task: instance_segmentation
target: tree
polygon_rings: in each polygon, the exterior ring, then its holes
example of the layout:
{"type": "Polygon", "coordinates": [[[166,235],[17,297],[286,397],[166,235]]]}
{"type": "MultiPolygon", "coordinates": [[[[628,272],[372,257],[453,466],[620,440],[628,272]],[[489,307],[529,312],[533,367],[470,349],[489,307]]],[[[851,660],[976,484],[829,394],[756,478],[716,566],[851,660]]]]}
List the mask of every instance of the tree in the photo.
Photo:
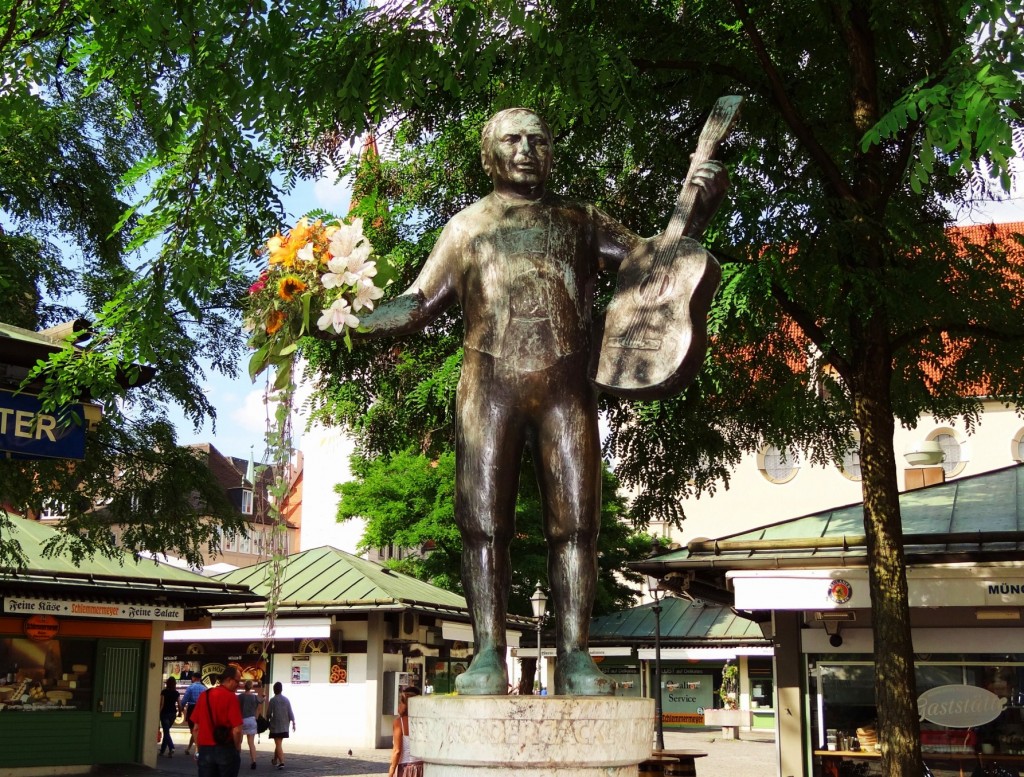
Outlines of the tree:
{"type": "MultiPolygon", "coordinates": [[[[680,520],[679,498],[722,483],[737,452],[769,441],[806,447],[820,460],[836,460],[856,436],[861,455],[879,660],[876,676],[884,773],[898,777],[920,772],[892,434],[893,418],[910,425],[922,412],[947,416],[977,412],[962,387],[980,378],[1012,404],[1020,404],[1019,269],[999,261],[1000,246],[955,247],[946,234],[952,210],[985,192],[979,169],[1005,180],[1014,142],[1021,144],[1020,88],[1024,41],[1019,10],[1001,3],[839,1],[774,3],[769,9],[742,3],[549,0],[523,5],[510,0],[425,0],[364,6],[315,2],[122,3],[100,7],[63,1],[30,15],[25,0],[13,4],[0,24],[0,50],[7,84],[36,83],[49,99],[61,99],[56,85],[67,72],[80,73],[88,89],[106,89],[122,115],[138,121],[146,152],[128,180],[148,184],[133,210],[133,240],[159,246],[153,259],[128,269],[96,316],[99,337],[79,370],[63,370],[59,361],[45,367],[56,397],[103,381],[113,362],[186,360],[203,346],[218,347],[205,328],[242,270],[253,268],[253,247],[279,225],[279,189],[345,161],[347,139],[365,130],[397,128],[396,142],[411,144],[403,167],[381,178],[403,194],[404,241],[394,248],[414,275],[419,244],[460,207],[486,190],[474,158],[481,119],[498,108],[524,103],[545,113],[555,130],[560,168],[553,188],[598,203],[642,234],[661,228],[686,169],[689,145],[713,99],[727,92],[747,97],[742,127],[722,152],[737,185],[708,238],[727,267],[712,324],[717,347],[702,378],[680,400],[642,405],[606,401],[618,477],[637,492],[636,514],[680,520]]],[[[445,320],[421,340],[324,354],[320,364],[351,383],[330,393],[328,410],[370,432],[366,452],[401,448],[402,429],[366,407],[393,407],[427,447],[443,435],[451,378],[418,395],[429,412],[411,413],[406,400],[434,364],[455,375],[457,321],[445,320]]],[[[195,384],[183,379],[172,397],[203,413],[195,384]]]]}
{"type": "MultiPolygon", "coordinates": [[[[15,2],[0,14],[0,62],[3,68],[0,113],[0,296],[5,301],[0,321],[33,330],[84,316],[101,322],[117,308],[118,295],[136,296],[140,309],[164,305],[167,295],[135,285],[140,258],[127,250],[136,219],[127,217],[127,173],[151,148],[145,123],[126,109],[115,86],[101,80],[90,84],[83,67],[71,65],[71,31],[87,21],[82,9],[61,4],[15,2]]],[[[206,466],[189,449],[178,447],[163,404],[178,400],[195,420],[211,410],[196,381],[202,377],[184,304],[165,309],[174,324],[161,332],[166,348],[143,359],[157,367],[157,378],[148,386],[127,391],[118,375],[136,376],[132,354],[117,345],[124,332],[100,323],[84,358],[70,343],[26,383],[42,383],[47,409],[90,397],[106,406],[100,429],[89,433],[84,462],[6,461],[0,467],[0,504],[19,512],[35,512],[58,505],[65,518],[48,552],[80,557],[96,552],[118,557],[124,552],[171,552],[198,566],[218,545],[218,527],[237,530],[245,526],[206,466]],[[112,544],[111,521],[125,524],[121,547],[112,544]]],[[[234,321],[214,311],[205,317],[206,335],[216,342],[226,324],[233,330],[213,360],[225,365],[238,350],[234,321]]],[[[24,559],[9,532],[0,532],[0,565],[18,566],[24,559]]],[[[210,292],[222,307],[237,294],[237,286],[221,278],[210,292]]],[[[19,389],[18,381],[4,381],[6,388],[19,389]]],[[[6,513],[0,513],[0,529],[7,525],[6,513]]]]}
{"type": "Polygon", "coordinates": [[[1002,5],[905,4],[895,8],[867,2],[773,5],[770,14],[741,4],[606,4],[585,15],[580,4],[549,2],[525,12],[503,4],[492,25],[479,4],[441,3],[369,14],[362,22],[370,33],[339,54],[335,79],[348,86],[370,67],[382,68],[413,94],[398,95],[382,77],[368,96],[391,92],[389,107],[405,114],[409,134],[427,139],[402,165],[430,194],[428,226],[436,227],[464,202],[469,174],[451,171],[468,156],[462,144],[489,109],[519,102],[541,109],[555,125],[568,190],[601,203],[639,230],[653,231],[650,215],[668,212],[667,195],[686,170],[685,145],[714,96],[735,91],[747,96],[743,126],[723,155],[737,171],[732,214],[721,219],[712,239],[727,267],[712,326],[717,348],[702,380],[678,401],[636,406],[608,401],[611,441],[623,482],[638,489],[637,511],[680,519],[679,497],[715,487],[738,451],[769,441],[808,449],[818,461],[838,461],[851,444],[858,445],[863,473],[865,516],[877,645],[876,689],[886,775],[918,775],[921,767],[893,438],[894,419],[912,425],[921,414],[973,416],[978,410],[964,387],[983,385],[1020,407],[1022,329],[1017,299],[1023,268],[1004,261],[1005,245],[959,245],[949,238],[950,208],[965,205],[988,186],[978,171],[995,173],[1006,186],[1010,160],[1021,143],[1022,16],[1002,5]]]}

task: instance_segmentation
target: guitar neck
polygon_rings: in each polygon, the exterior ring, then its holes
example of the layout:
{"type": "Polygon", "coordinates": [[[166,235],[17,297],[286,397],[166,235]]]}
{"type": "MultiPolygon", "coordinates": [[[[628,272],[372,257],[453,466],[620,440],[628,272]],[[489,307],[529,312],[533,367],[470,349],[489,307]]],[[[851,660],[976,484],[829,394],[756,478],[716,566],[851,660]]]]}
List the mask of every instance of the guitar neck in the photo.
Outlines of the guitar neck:
{"type": "Polygon", "coordinates": [[[699,187],[690,181],[694,173],[703,163],[713,158],[718,147],[728,134],[737,117],[743,98],[735,96],[725,96],[717,101],[701,133],[695,152],[692,156],[686,180],[677,199],[676,205],[665,232],[665,242],[669,245],[673,245],[687,235],[696,215],[696,205],[699,195],[699,187]]]}

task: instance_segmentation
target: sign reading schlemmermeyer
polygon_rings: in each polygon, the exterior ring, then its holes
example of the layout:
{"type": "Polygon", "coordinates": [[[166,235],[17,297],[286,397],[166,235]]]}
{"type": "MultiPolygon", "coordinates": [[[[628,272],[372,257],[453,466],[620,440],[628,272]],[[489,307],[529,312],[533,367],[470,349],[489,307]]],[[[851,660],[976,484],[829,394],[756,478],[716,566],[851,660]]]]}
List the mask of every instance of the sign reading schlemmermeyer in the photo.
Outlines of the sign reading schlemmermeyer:
{"type": "Polygon", "coordinates": [[[184,621],[184,608],[148,605],[70,601],[66,600],[33,598],[6,597],[3,600],[3,612],[8,614],[27,615],[45,614],[62,617],[77,617],[100,618],[140,621],[184,621]]]}

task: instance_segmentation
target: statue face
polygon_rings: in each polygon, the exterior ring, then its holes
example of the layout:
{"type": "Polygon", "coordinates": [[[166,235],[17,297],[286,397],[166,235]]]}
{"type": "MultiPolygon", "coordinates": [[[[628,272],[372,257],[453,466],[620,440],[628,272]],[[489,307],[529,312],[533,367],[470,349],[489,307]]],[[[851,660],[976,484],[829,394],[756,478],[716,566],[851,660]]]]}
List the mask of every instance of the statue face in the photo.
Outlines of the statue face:
{"type": "Polygon", "coordinates": [[[501,118],[494,129],[490,173],[496,185],[504,185],[525,193],[544,184],[550,172],[552,161],[551,148],[546,131],[539,118],[532,113],[515,113],[501,118]]]}

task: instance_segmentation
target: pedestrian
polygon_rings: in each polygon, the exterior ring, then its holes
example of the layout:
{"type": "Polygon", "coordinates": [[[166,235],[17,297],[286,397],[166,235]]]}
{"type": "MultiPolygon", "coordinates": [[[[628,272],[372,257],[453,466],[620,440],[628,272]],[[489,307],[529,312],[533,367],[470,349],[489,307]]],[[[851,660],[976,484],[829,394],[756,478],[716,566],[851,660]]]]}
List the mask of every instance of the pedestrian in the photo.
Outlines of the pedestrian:
{"type": "Polygon", "coordinates": [[[160,699],[159,717],[162,730],[162,739],[160,751],[160,756],[172,757],[175,747],[171,737],[171,728],[180,710],[180,694],[177,689],[176,679],[172,676],[165,681],[165,688],[161,690],[160,699]]]}
{"type": "Polygon", "coordinates": [[[198,753],[198,777],[238,777],[240,766],[240,752],[242,737],[242,719],[240,707],[236,694],[239,680],[237,667],[228,666],[221,675],[219,685],[203,693],[192,714],[192,719],[195,723],[195,736],[198,753]]]}
{"type": "Polygon", "coordinates": [[[290,702],[282,693],[283,688],[282,683],[278,681],[273,684],[274,695],[268,705],[269,733],[275,744],[275,749],[271,764],[279,769],[284,769],[284,755],[282,741],[289,736],[289,722],[293,733],[295,729],[295,719],[290,702]]]}
{"type": "Polygon", "coordinates": [[[243,693],[239,697],[239,701],[242,718],[242,734],[246,737],[251,761],[251,770],[257,769],[255,739],[257,732],[257,722],[256,718],[258,710],[263,701],[262,697],[253,691],[253,680],[245,680],[243,693]]]}
{"type": "Polygon", "coordinates": [[[194,724],[191,719],[192,714],[201,694],[206,691],[206,686],[202,682],[198,673],[192,672],[191,677],[192,683],[187,687],[181,700],[181,705],[184,712],[184,718],[190,732],[189,742],[185,752],[187,756],[195,744],[194,724]]]}
{"type": "Polygon", "coordinates": [[[410,751],[408,704],[410,698],[419,695],[419,690],[414,687],[403,688],[399,695],[398,712],[393,724],[393,749],[388,773],[388,777],[423,777],[424,771],[423,761],[416,759],[410,751]]]}

